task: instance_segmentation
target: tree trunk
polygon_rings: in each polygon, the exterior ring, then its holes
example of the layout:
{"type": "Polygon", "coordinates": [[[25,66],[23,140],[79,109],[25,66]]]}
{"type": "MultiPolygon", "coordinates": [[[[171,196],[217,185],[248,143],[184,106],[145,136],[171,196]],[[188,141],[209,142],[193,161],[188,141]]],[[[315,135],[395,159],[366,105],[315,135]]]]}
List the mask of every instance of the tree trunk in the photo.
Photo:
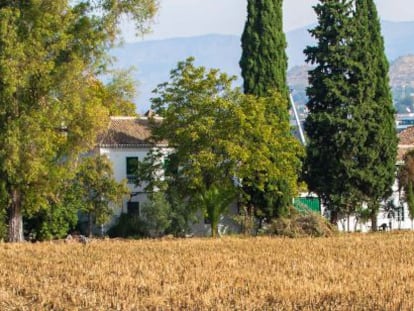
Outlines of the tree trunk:
{"type": "Polygon", "coordinates": [[[11,195],[12,200],[9,209],[9,216],[8,239],[9,242],[20,242],[24,241],[23,230],[23,221],[21,209],[21,194],[19,190],[13,188],[11,195]]]}
{"type": "Polygon", "coordinates": [[[243,234],[247,236],[249,235],[249,236],[253,235],[254,219],[254,205],[250,204],[248,206],[244,205],[243,206],[244,213],[243,218],[243,234]]]}
{"type": "Polygon", "coordinates": [[[347,216],[347,232],[350,233],[350,213],[348,213],[347,216]]]}
{"type": "Polygon", "coordinates": [[[217,237],[218,229],[218,225],[216,221],[211,221],[211,234],[212,238],[216,238],[217,237]]]}
{"type": "Polygon", "coordinates": [[[374,233],[375,232],[378,230],[377,218],[377,214],[376,210],[373,210],[371,213],[371,229],[374,233]]]}
{"type": "Polygon", "coordinates": [[[93,226],[93,216],[91,212],[88,215],[88,237],[91,238],[92,238],[93,226]]]}
{"type": "Polygon", "coordinates": [[[355,219],[354,228],[354,232],[357,232],[358,230],[359,219],[357,216],[355,219]]]}
{"type": "Polygon", "coordinates": [[[330,223],[336,226],[337,226],[338,222],[338,212],[336,211],[331,211],[330,216],[330,223]]]}

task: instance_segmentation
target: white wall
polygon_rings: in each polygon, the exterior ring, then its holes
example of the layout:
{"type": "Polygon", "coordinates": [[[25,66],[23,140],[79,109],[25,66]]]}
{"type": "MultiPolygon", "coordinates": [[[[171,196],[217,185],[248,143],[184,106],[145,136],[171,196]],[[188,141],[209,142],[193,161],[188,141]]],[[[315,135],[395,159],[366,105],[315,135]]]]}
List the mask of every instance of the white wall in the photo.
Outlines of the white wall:
{"type": "MultiPolygon", "coordinates": [[[[126,168],[126,157],[137,157],[140,161],[144,160],[144,159],[150,150],[150,148],[146,147],[137,147],[135,148],[100,148],[100,154],[105,155],[111,160],[113,167],[115,179],[119,182],[124,179],[127,179],[126,168]]],[[[140,193],[140,194],[131,198],[130,199],[133,202],[140,202],[140,205],[147,200],[147,195],[144,193],[140,193]]],[[[129,198],[126,198],[123,203],[122,208],[115,208],[115,215],[119,216],[121,212],[127,213],[127,202],[129,198]]],[[[134,192],[144,192],[143,187],[138,187],[131,183],[127,183],[131,193],[134,192]]]]}
{"type": "MultiPolygon", "coordinates": [[[[131,157],[137,157],[141,162],[145,158],[150,150],[150,147],[138,147],[134,148],[100,148],[99,152],[101,155],[105,155],[111,160],[113,167],[115,179],[119,181],[127,178],[126,169],[126,158],[131,157]]],[[[237,215],[237,206],[234,204],[229,207],[229,213],[227,216],[223,216],[219,225],[219,230],[221,234],[239,232],[239,227],[235,222],[232,215],[237,215]]],[[[204,223],[204,218],[201,212],[198,215],[199,222],[192,225],[191,228],[195,236],[203,236],[210,235],[210,225],[204,223]]],[[[133,202],[139,202],[142,207],[142,203],[148,200],[146,193],[140,193],[140,194],[129,199],[133,202]]],[[[129,197],[123,201],[122,208],[115,208],[115,216],[118,217],[122,213],[127,213],[127,204],[129,197]]],[[[128,186],[131,192],[144,192],[143,186],[139,187],[135,186],[133,183],[129,183],[128,186]]],[[[113,225],[116,219],[115,217],[112,221],[105,225],[105,230],[109,229],[111,225],[113,225]]],[[[171,150],[167,148],[163,148],[166,154],[171,150]]]]}
{"type": "MultiPolygon", "coordinates": [[[[392,200],[395,206],[397,207],[402,205],[403,209],[403,215],[400,214],[398,218],[396,211],[394,217],[390,217],[389,213],[383,209],[380,209],[377,218],[377,223],[378,227],[384,224],[387,226],[387,230],[411,230],[413,227],[413,223],[410,219],[407,204],[401,201],[400,198],[401,195],[398,191],[398,185],[396,180],[393,186],[393,193],[391,197],[386,201],[392,200]]],[[[338,229],[341,231],[348,231],[348,221],[349,223],[349,228],[351,232],[356,231],[367,232],[371,230],[371,225],[370,221],[364,224],[357,222],[357,220],[353,215],[348,218],[341,219],[338,223],[338,229]]]]}

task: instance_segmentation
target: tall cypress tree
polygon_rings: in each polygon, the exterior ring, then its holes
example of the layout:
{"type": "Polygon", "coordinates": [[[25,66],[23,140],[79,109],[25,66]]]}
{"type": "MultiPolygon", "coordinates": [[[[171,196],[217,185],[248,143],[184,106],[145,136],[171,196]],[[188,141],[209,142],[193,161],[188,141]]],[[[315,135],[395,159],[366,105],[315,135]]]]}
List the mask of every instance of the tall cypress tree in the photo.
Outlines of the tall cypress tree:
{"type": "Polygon", "coordinates": [[[279,91],[283,97],[288,98],[288,89],[286,81],[287,62],[286,49],[287,45],[285,35],[283,31],[283,25],[282,0],[248,0],[247,10],[248,12],[247,20],[241,41],[242,45],[242,56],[240,61],[241,71],[244,83],[244,93],[259,96],[266,96],[270,90],[275,89],[279,91]]]}
{"type": "MultiPolygon", "coordinates": [[[[244,82],[244,93],[261,97],[270,95],[272,91],[278,91],[286,103],[286,109],[282,111],[271,106],[267,116],[272,119],[272,114],[278,114],[277,118],[288,120],[289,116],[288,88],[286,80],[287,64],[287,58],[285,50],[287,45],[283,27],[282,0],[248,0],[247,9],[248,15],[241,41],[242,45],[242,56],[240,61],[241,71],[244,82]]],[[[253,185],[245,188],[245,192],[249,194],[249,205],[256,207],[256,216],[269,219],[280,215],[291,203],[294,192],[287,180],[281,179],[277,180],[269,180],[266,185],[256,186],[254,182],[248,182],[253,185]]],[[[297,162],[296,159],[286,159],[286,167],[297,162]]],[[[287,132],[281,139],[288,139],[291,133],[287,132]]],[[[253,175],[250,181],[254,181],[255,177],[253,175]]]]}
{"type": "Polygon", "coordinates": [[[361,144],[359,170],[357,183],[362,193],[362,198],[367,202],[371,212],[372,229],[377,230],[376,220],[380,202],[388,197],[391,193],[391,188],[395,178],[395,166],[397,147],[397,139],[394,120],[394,112],[388,74],[389,66],[384,50],[384,43],[381,33],[381,29],[375,4],[372,0],[356,0],[355,23],[358,29],[354,42],[356,54],[355,63],[359,64],[361,70],[354,72],[355,84],[361,86],[361,98],[358,103],[365,108],[364,115],[366,135],[365,141],[361,144]]]}
{"type": "Polygon", "coordinates": [[[350,98],[349,68],[353,67],[349,55],[352,49],[349,44],[352,40],[355,30],[351,22],[352,6],[349,1],[333,0],[322,1],[314,7],[318,18],[318,25],[309,32],[316,39],[317,45],[304,49],[308,62],[315,65],[314,69],[309,72],[309,88],[307,89],[309,114],[304,125],[308,136],[307,154],[304,167],[304,176],[310,190],[317,193],[322,199],[330,212],[331,220],[333,224],[337,222],[339,214],[353,194],[350,172],[354,168],[353,160],[355,156],[355,146],[358,142],[358,137],[363,134],[356,121],[353,103],[350,98]]]}
{"type": "Polygon", "coordinates": [[[396,137],[394,125],[392,101],[388,84],[388,64],[384,54],[384,46],[375,6],[372,0],[358,0],[354,1],[344,0],[321,1],[315,8],[319,18],[319,25],[310,32],[317,40],[317,47],[308,47],[305,51],[309,61],[317,65],[310,73],[310,86],[308,90],[309,101],[308,106],[310,112],[305,125],[309,138],[305,176],[310,188],[321,195],[331,212],[331,219],[334,223],[342,209],[353,211],[349,206],[358,202],[366,202],[370,208],[374,231],[376,227],[376,217],[380,201],[389,195],[394,176],[394,171],[396,148],[396,137]]]}

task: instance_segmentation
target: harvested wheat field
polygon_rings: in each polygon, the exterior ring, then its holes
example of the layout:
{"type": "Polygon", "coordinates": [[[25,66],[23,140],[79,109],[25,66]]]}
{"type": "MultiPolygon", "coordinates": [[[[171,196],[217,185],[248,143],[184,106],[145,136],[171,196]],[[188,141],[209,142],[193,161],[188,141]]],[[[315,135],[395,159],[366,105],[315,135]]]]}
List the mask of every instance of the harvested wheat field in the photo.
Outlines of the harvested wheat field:
{"type": "Polygon", "coordinates": [[[125,241],[94,241],[86,245],[49,243],[13,245],[0,244],[0,310],[7,310],[414,310],[414,233],[383,234],[347,235],[337,237],[312,239],[247,238],[125,241]]]}

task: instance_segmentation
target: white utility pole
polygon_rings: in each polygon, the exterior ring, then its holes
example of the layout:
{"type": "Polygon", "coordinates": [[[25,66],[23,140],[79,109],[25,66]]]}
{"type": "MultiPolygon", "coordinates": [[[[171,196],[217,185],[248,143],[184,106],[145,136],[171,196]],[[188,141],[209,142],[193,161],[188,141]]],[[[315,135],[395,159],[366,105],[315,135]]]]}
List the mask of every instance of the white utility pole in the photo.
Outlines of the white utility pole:
{"type": "Polygon", "coordinates": [[[292,92],[289,93],[290,100],[293,110],[296,122],[298,127],[300,139],[301,143],[305,146],[306,146],[306,141],[304,133],[299,117],[294,100],[293,99],[292,92]]]}

